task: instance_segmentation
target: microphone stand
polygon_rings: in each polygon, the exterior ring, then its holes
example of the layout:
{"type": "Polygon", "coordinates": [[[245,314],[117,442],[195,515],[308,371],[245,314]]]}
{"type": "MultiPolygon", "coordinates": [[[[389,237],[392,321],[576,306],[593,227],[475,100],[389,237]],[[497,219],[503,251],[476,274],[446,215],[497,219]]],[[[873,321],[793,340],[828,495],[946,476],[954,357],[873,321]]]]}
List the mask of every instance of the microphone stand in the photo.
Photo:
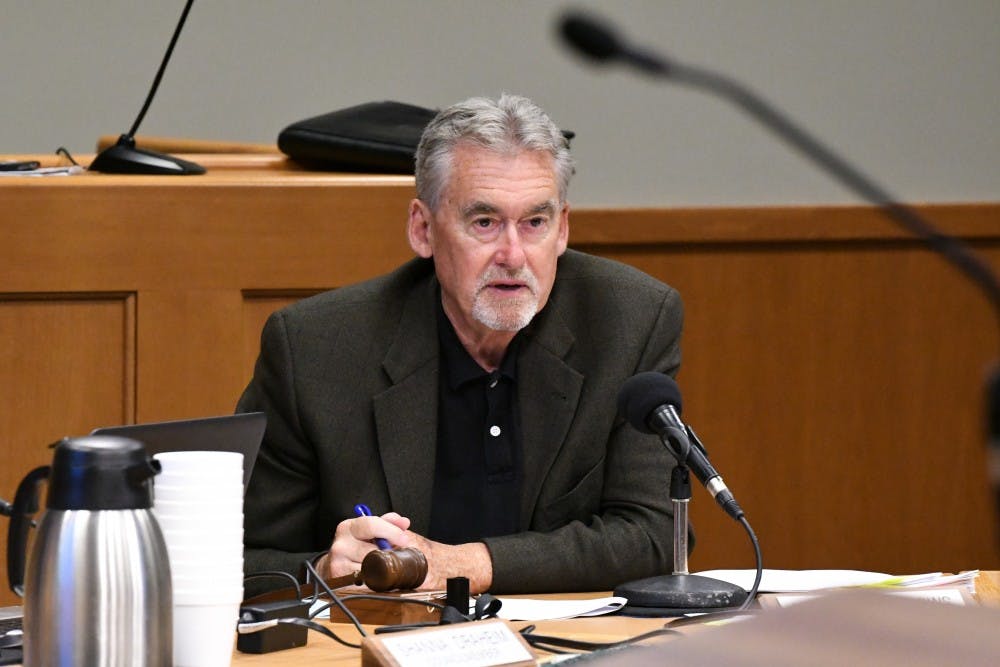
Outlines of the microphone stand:
{"type": "Polygon", "coordinates": [[[687,457],[678,454],[688,452],[691,445],[674,443],[673,437],[665,433],[662,437],[663,442],[677,457],[677,463],[671,472],[670,495],[674,513],[673,532],[673,574],[656,576],[622,584],[614,589],[614,595],[626,598],[629,603],[621,610],[624,615],[653,617],[668,616],[679,616],[693,612],[705,612],[731,609],[740,605],[746,600],[748,593],[742,588],[731,583],[703,576],[688,574],[688,551],[689,531],[688,508],[691,496],[690,471],[686,464],[687,457]]]}

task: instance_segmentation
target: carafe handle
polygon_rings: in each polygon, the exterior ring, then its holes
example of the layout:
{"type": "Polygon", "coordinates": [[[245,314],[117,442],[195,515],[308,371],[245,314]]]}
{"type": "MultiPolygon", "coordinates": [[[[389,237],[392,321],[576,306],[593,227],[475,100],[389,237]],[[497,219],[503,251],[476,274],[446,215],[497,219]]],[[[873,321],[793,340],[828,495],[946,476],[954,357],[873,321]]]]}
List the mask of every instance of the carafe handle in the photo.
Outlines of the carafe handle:
{"type": "Polygon", "coordinates": [[[11,590],[20,597],[24,596],[24,581],[28,534],[31,524],[30,517],[39,511],[39,497],[38,488],[41,482],[47,479],[50,473],[50,466],[41,466],[31,471],[20,483],[16,492],[8,529],[7,554],[7,573],[11,590]]]}
{"type": "Polygon", "coordinates": [[[162,472],[161,462],[154,458],[148,458],[139,463],[129,466],[126,470],[126,476],[130,483],[136,486],[141,486],[149,479],[162,472]]]}

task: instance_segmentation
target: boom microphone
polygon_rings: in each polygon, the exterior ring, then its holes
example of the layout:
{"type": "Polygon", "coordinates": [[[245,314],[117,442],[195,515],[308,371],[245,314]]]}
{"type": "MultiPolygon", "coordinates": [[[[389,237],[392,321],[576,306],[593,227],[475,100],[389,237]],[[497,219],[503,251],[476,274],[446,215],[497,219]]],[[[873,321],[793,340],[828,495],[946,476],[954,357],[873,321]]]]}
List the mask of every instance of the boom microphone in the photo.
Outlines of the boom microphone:
{"type": "MultiPolygon", "coordinates": [[[[564,15],[559,24],[559,31],[564,41],[573,49],[595,63],[622,62],[647,74],[694,87],[722,97],[735,104],[864,200],[879,207],[882,212],[965,274],[987,297],[1000,325],[1000,280],[988,262],[960,239],[941,232],[913,208],[903,204],[886,190],[823,144],[779,110],[741,83],[725,75],[703,68],[682,63],[628,43],[603,22],[580,12],[571,12],[564,15]]],[[[997,512],[1000,516],[1000,365],[990,368],[985,395],[987,442],[993,463],[991,468],[997,512]]]]}
{"type": "Polygon", "coordinates": [[[675,381],[669,376],[656,372],[642,372],[628,379],[623,385],[618,397],[619,411],[633,427],[640,431],[659,435],[665,444],[673,450],[681,464],[686,464],[722,508],[736,521],[745,515],[720,475],[709,462],[706,451],[692,429],[680,420],[682,405],[680,391],[675,381]]]}
{"type": "Polygon", "coordinates": [[[737,105],[865,200],[880,207],[882,211],[909,232],[921,239],[961,270],[981,288],[993,306],[1000,321],[1000,282],[988,263],[958,239],[940,232],[912,208],[899,203],[898,199],[836,154],[743,84],[722,74],[679,62],[635,45],[629,44],[604,23],[583,13],[573,12],[564,15],[558,29],[565,42],[576,51],[595,63],[620,61],[645,73],[702,89],[725,98],[737,105]]]}

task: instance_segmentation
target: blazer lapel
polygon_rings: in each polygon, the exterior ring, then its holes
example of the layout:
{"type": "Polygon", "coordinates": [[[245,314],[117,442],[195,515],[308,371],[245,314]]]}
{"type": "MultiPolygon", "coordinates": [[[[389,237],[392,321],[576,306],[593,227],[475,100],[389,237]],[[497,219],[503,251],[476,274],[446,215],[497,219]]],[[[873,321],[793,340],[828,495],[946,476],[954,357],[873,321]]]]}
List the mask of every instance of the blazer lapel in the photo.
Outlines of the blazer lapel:
{"type": "Polygon", "coordinates": [[[436,279],[414,290],[404,309],[395,339],[382,364],[393,385],[374,397],[374,412],[378,444],[392,509],[411,519],[411,529],[425,535],[430,523],[431,501],[434,481],[438,403],[439,348],[434,313],[437,286],[436,279]]]}
{"type": "Polygon", "coordinates": [[[579,401],[584,376],[565,363],[564,358],[574,342],[573,334],[558,317],[545,317],[533,335],[528,337],[518,364],[519,404],[523,445],[524,475],[520,513],[521,528],[525,530],[529,528],[541,488],[542,483],[564,443],[579,401]]]}

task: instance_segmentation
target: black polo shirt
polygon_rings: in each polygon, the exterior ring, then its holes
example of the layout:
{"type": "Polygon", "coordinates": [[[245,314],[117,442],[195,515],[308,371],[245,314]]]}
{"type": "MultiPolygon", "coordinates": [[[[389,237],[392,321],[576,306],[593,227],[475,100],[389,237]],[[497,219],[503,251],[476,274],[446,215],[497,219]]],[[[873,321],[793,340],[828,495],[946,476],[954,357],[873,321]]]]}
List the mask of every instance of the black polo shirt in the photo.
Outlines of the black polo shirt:
{"type": "Polygon", "coordinates": [[[516,335],[506,352],[498,370],[491,373],[479,366],[464,348],[439,302],[437,311],[440,352],[438,429],[434,486],[429,538],[443,543],[456,544],[517,532],[522,478],[522,447],[517,406],[517,384],[516,361],[520,335],[516,335]]]}

